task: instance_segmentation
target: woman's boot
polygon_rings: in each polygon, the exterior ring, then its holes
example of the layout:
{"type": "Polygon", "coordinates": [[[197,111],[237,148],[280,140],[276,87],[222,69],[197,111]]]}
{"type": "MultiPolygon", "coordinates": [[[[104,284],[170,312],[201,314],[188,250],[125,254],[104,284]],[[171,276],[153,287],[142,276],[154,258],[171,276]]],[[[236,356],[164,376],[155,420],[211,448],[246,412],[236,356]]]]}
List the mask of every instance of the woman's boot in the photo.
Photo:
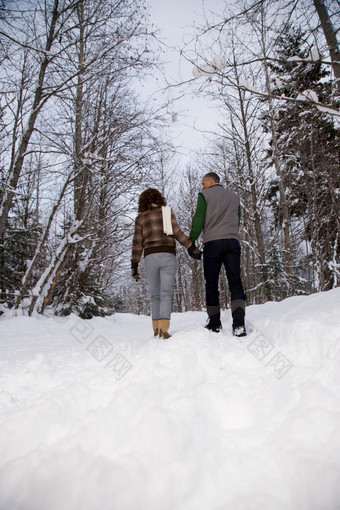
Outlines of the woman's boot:
{"type": "Polygon", "coordinates": [[[160,338],[167,339],[171,337],[171,336],[168,332],[170,321],[169,319],[160,319],[159,322],[159,334],[160,338]]]}
{"type": "Polygon", "coordinates": [[[152,324],[154,333],[154,337],[157,337],[159,333],[159,320],[156,320],[152,319],[152,324]]]}

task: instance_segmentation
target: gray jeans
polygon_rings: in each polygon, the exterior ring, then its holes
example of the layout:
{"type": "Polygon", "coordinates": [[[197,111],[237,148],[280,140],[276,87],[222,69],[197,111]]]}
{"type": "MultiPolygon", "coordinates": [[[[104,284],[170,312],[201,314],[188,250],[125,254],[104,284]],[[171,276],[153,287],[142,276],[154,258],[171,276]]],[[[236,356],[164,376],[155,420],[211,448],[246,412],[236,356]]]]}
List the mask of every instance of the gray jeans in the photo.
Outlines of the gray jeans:
{"type": "Polygon", "coordinates": [[[170,319],[172,308],[172,293],[177,267],[177,261],[176,256],[170,253],[161,252],[159,253],[150,254],[145,257],[145,265],[146,273],[151,292],[152,312],[152,319],[156,320],[161,319],[170,319]]]}

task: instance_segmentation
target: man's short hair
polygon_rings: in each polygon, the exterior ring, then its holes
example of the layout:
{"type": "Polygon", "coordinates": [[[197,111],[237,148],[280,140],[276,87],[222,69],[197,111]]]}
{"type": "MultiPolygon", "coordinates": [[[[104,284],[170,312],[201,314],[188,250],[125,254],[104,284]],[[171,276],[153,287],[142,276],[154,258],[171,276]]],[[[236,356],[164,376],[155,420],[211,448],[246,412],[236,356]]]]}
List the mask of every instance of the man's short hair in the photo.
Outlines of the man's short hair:
{"type": "Polygon", "coordinates": [[[204,175],[205,178],[211,178],[215,183],[219,183],[220,181],[220,179],[218,175],[214,172],[210,172],[204,175]]]}

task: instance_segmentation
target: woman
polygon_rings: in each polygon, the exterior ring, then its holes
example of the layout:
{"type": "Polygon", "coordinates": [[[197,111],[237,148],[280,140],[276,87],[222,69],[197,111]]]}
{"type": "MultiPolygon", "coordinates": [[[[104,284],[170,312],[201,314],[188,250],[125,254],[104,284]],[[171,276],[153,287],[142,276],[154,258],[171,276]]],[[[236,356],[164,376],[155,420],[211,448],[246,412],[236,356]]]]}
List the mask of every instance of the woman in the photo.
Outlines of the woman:
{"type": "MultiPolygon", "coordinates": [[[[172,307],[172,292],[177,266],[175,240],[187,248],[190,255],[194,258],[200,258],[201,253],[182,231],[178,225],[174,213],[169,211],[168,226],[173,233],[169,235],[164,233],[163,215],[166,214],[166,209],[161,209],[167,205],[165,199],[158,190],[151,188],[140,194],[139,201],[139,213],[135,221],[135,228],[133,240],[131,265],[132,269],[132,276],[138,281],[138,266],[144,249],[146,275],[151,289],[152,313],[152,323],[155,336],[159,335],[160,338],[167,339],[171,336],[168,332],[172,307]]],[[[165,225],[167,219],[165,216],[165,225]]]]}

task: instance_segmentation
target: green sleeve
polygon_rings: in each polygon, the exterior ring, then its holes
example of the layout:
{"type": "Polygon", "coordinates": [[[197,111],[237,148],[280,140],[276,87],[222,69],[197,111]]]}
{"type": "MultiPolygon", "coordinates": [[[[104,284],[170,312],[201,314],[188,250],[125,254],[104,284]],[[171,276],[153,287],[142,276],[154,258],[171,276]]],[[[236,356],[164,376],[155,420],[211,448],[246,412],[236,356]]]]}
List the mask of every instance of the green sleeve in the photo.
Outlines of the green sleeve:
{"type": "Polygon", "coordinates": [[[198,197],[196,209],[192,222],[192,225],[189,237],[190,240],[194,242],[197,240],[200,234],[203,229],[205,220],[206,210],[207,205],[203,195],[199,194],[198,197]]]}

